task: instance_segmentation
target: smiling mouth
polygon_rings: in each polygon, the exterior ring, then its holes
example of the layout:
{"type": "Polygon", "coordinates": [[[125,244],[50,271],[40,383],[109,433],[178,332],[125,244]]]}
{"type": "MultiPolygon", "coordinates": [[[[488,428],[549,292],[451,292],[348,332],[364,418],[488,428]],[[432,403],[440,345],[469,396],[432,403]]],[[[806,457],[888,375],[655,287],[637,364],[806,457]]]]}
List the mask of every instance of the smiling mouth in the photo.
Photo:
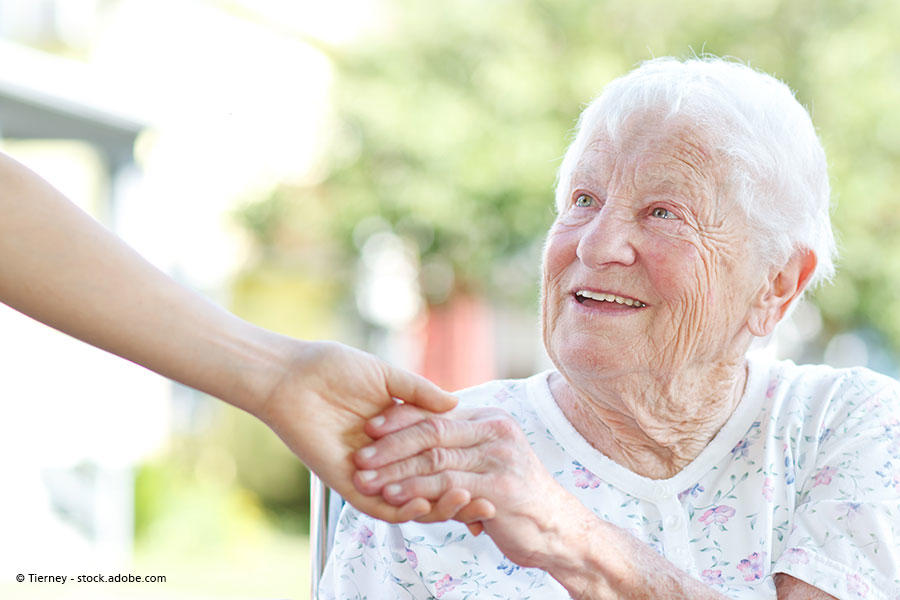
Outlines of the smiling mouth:
{"type": "Polygon", "coordinates": [[[626,297],[613,294],[589,291],[590,290],[577,290],[574,295],[576,300],[581,304],[589,304],[595,302],[604,302],[617,304],[634,308],[645,308],[646,304],[636,299],[626,297]]]}

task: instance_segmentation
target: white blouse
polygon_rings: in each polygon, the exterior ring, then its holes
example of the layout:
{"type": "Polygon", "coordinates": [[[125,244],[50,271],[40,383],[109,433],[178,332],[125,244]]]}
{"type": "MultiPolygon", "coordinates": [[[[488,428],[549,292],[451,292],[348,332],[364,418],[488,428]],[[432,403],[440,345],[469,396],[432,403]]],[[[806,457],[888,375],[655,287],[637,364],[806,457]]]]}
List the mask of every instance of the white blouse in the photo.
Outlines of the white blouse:
{"type": "MultiPolygon", "coordinates": [[[[556,480],[598,516],[625,529],[693,577],[731,598],[775,598],[774,573],[785,572],[841,599],[866,598],[900,600],[900,383],[862,368],[840,370],[750,358],[747,387],[737,410],[699,456],[671,479],[653,480],[635,474],[596,451],[565,418],[550,393],[547,371],[524,380],[493,381],[458,393],[464,405],[503,407],[521,424],[536,454],[556,480]]],[[[570,596],[550,575],[539,569],[521,568],[505,558],[486,534],[474,538],[459,522],[390,525],[364,515],[347,505],[341,515],[320,591],[321,599],[472,598],[503,598],[566,599],[570,596]]]]}

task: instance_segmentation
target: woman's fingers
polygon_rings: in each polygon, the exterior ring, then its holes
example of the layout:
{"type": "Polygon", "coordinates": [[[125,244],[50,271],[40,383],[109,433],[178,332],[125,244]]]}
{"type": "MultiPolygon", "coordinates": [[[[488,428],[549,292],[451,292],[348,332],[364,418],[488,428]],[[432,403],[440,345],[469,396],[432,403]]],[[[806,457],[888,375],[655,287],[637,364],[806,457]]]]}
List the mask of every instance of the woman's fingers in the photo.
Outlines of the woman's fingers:
{"type": "Polygon", "coordinates": [[[454,518],[455,515],[466,507],[471,502],[471,495],[467,490],[455,488],[445,492],[433,506],[433,510],[428,514],[421,517],[415,520],[422,522],[431,522],[446,521],[454,518]]]}
{"type": "Polygon", "coordinates": [[[473,496],[480,496],[479,483],[480,476],[469,472],[457,471],[444,471],[431,475],[411,477],[399,482],[395,482],[387,485],[382,489],[382,496],[389,504],[400,506],[414,498],[423,498],[433,502],[438,500],[448,491],[454,489],[466,490],[473,496]]]}
{"type": "Polygon", "coordinates": [[[436,447],[430,448],[415,456],[389,464],[379,469],[368,469],[357,471],[354,477],[354,484],[361,493],[368,495],[378,494],[385,485],[418,476],[431,475],[447,470],[477,472],[483,471],[484,455],[480,447],[464,448],[452,448],[436,447]]]}
{"type": "Polygon", "coordinates": [[[465,507],[457,513],[455,520],[465,523],[470,532],[473,536],[477,536],[484,531],[484,526],[483,522],[492,519],[496,516],[496,509],[492,502],[484,498],[478,498],[465,507]]]}
{"type": "Polygon", "coordinates": [[[415,424],[427,418],[431,413],[416,406],[408,404],[397,404],[366,422],[365,429],[366,434],[375,439],[379,439],[387,435],[415,424]]]}
{"type": "Polygon", "coordinates": [[[492,502],[484,498],[477,498],[461,509],[454,517],[455,520],[468,524],[472,524],[492,519],[496,516],[496,508],[492,502]]]}
{"type": "Polygon", "coordinates": [[[430,513],[433,509],[432,504],[423,498],[414,498],[403,505],[398,509],[395,522],[400,523],[419,519],[430,513]]]}
{"type": "Polygon", "coordinates": [[[496,509],[491,502],[483,498],[472,500],[471,495],[466,489],[454,488],[445,492],[436,503],[430,503],[423,498],[415,498],[407,502],[398,509],[399,521],[406,521],[414,520],[423,523],[428,523],[454,520],[470,525],[474,535],[479,535],[473,531],[473,527],[479,530],[483,529],[481,521],[492,519],[496,514],[496,509]]]}
{"type": "Polygon", "coordinates": [[[470,525],[480,526],[480,521],[492,519],[496,514],[496,509],[491,502],[483,498],[472,500],[469,491],[454,488],[446,492],[438,501],[431,512],[416,519],[419,523],[427,523],[439,521],[454,520],[470,525]]]}
{"type": "Polygon", "coordinates": [[[467,496],[464,503],[461,496],[451,499],[447,498],[457,492],[466,490],[458,490],[454,489],[446,493],[436,504],[436,508],[430,513],[414,519],[422,523],[450,520],[450,519],[467,524],[471,524],[492,519],[496,514],[496,509],[488,499],[480,498],[470,501],[471,495],[467,496]]]}
{"type": "Polygon", "coordinates": [[[392,366],[382,362],[382,369],[388,393],[393,397],[401,400],[410,405],[417,405],[435,412],[443,412],[454,408],[457,404],[457,398],[423,377],[392,366]]]}
{"type": "Polygon", "coordinates": [[[463,448],[475,445],[483,439],[479,421],[460,420],[433,415],[428,415],[423,420],[377,440],[372,444],[361,449],[354,454],[354,462],[360,470],[376,470],[394,462],[415,456],[430,448],[463,448]]]}

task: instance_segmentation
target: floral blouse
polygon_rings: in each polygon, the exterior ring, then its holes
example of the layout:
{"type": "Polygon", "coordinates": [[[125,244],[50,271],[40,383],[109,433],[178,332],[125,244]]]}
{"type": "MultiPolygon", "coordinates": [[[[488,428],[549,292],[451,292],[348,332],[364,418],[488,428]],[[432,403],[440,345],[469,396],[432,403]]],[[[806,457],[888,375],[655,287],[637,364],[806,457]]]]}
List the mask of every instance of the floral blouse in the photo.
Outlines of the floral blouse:
{"type": "MultiPolygon", "coordinates": [[[[731,598],[775,598],[774,573],[785,572],[841,599],[866,598],[900,600],[900,383],[862,368],[838,370],[825,366],[802,366],[751,357],[746,391],[736,411],[701,454],[671,479],[654,480],[639,476],[605,457],[580,436],[550,396],[547,371],[524,380],[494,381],[459,393],[463,404],[505,408],[520,423],[537,455],[559,483],[600,517],[625,529],[693,577],[731,598]]],[[[320,599],[564,599],[570,596],[550,575],[539,569],[519,567],[504,557],[486,534],[474,538],[460,523],[388,525],[345,506],[338,521],[333,549],[321,584],[320,599]]]]}

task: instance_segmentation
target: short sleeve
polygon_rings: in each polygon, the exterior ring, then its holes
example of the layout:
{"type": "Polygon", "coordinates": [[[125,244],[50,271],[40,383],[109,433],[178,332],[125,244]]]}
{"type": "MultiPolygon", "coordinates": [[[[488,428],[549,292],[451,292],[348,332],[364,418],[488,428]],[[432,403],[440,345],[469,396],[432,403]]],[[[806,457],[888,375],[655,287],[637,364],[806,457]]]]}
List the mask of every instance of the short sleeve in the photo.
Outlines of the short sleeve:
{"type": "Polygon", "coordinates": [[[863,370],[855,370],[843,378],[827,400],[830,404],[818,431],[810,432],[813,463],[807,471],[806,479],[799,485],[793,522],[784,551],[776,561],[772,571],[787,573],[841,599],[871,598],[897,600],[900,596],[900,462],[900,398],[897,381],[863,370]]]}
{"type": "Polygon", "coordinates": [[[400,529],[363,515],[349,505],[344,506],[336,529],[334,543],[320,585],[319,600],[394,600],[401,597],[428,598],[432,596],[416,572],[416,555],[406,547],[404,538],[400,529]]]}

